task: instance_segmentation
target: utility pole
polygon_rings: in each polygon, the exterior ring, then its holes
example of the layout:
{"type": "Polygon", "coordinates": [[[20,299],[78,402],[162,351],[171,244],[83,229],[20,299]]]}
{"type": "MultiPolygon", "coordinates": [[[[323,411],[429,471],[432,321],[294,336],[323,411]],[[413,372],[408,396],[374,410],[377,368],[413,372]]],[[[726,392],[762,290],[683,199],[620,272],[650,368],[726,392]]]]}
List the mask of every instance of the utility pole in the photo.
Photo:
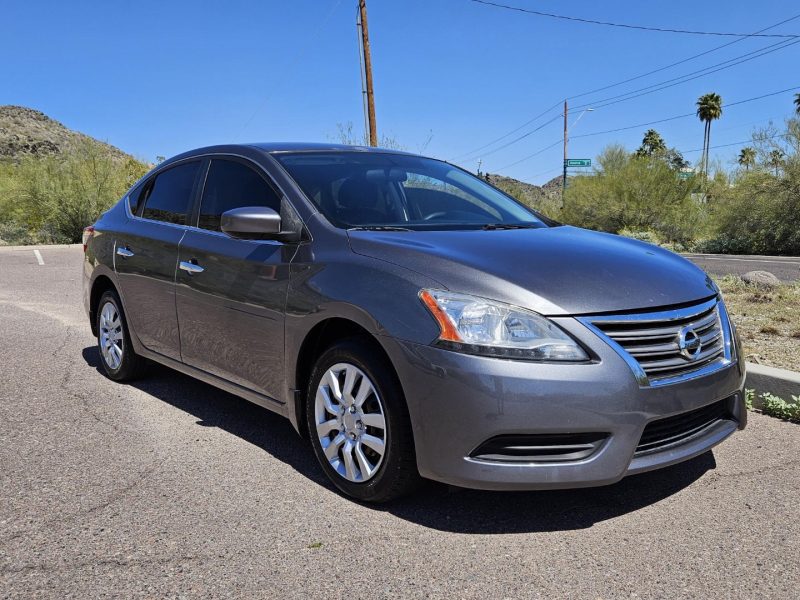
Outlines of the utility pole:
{"type": "Polygon", "coordinates": [[[568,129],[568,108],[567,101],[565,98],[564,105],[564,152],[563,175],[563,181],[562,183],[563,187],[562,192],[566,190],[567,184],[567,170],[568,158],[567,151],[568,129]]]}
{"type": "Polygon", "coordinates": [[[369,142],[371,146],[378,146],[375,112],[373,86],[369,40],[368,31],[366,0],[359,0],[359,7],[361,23],[361,38],[364,57],[364,61],[366,88],[369,129],[369,142]]]}

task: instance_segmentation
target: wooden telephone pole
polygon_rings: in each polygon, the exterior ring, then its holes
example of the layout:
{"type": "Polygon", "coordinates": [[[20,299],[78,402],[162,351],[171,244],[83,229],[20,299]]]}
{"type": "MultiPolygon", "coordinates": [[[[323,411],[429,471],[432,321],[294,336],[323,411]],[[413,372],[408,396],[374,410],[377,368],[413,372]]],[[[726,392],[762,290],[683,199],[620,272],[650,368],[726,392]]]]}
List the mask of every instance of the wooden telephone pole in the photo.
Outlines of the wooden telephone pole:
{"type": "Polygon", "coordinates": [[[378,142],[375,113],[371,60],[368,30],[366,0],[359,0],[359,4],[361,35],[361,42],[363,51],[366,88],[367,106],[369,130],[369,144],[372,146],[377,146],[378,142]]]}
{"type": "Polygon", "coordinates": [[[567,172],[568,156],[567,152],[568,130],[568,110],[567,99],[564,102],[564,152],[563,175],[562,190],[566,190],[567,184],[567,172]]]}

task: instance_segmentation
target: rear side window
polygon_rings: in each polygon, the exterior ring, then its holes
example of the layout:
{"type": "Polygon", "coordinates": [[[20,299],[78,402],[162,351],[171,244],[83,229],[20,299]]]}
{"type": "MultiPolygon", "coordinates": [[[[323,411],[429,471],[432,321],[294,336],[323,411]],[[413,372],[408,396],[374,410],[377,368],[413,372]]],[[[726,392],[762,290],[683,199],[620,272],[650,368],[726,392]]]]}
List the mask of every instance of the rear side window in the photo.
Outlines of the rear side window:
{"type": "Polygon", "coordinates": [[[272,186],[254,169],[240,162],[227,160],[212,160],[206,180],[200,210],[199,227],[206,230],[221,231],[220,224],[222,213],[232,209],[246,207],[268,207],[280,213],[281,199],[272,186]]]}
{"type": "Polygon", "coordinates": [[[182,225],[186,224],[186,217],[194,184],[201,162],[192,162],[171,168],[157,175],[154,181],[150,182],[143,191],[138,203],[140,205],[144,203],[142,217],[147,219],[182,225]]]}

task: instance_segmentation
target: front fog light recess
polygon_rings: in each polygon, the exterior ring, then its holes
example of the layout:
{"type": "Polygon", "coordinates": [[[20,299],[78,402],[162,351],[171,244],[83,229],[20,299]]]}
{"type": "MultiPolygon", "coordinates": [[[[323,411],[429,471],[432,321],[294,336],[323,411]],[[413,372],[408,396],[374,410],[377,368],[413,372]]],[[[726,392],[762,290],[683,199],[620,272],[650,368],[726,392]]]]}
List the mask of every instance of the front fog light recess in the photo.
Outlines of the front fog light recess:
{"type": "Polygon", "coordinates": [[[435,290],[422,290],[419,297],[433,315],[440,327],[440,335],[436,345],[448,349],[477,355],[532,360],[559,361],[587,361],[588,357],[584,350],[567,334],[549,320],[535,313],[502,303],[470,296],[435,290]]]}

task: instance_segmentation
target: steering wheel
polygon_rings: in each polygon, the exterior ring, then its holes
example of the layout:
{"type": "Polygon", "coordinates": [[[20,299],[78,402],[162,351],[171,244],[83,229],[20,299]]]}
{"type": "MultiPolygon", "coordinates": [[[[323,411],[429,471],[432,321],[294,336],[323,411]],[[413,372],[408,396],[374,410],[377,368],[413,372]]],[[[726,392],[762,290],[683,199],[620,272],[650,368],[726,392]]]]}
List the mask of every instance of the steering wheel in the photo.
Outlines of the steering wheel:
{"type": "Polygon", "coordinates": [[[426,215],[423,220],[430,220],[445,216],[446,213],[442,211],[438,211],[440,212],[436,212],[426,215]]]}

